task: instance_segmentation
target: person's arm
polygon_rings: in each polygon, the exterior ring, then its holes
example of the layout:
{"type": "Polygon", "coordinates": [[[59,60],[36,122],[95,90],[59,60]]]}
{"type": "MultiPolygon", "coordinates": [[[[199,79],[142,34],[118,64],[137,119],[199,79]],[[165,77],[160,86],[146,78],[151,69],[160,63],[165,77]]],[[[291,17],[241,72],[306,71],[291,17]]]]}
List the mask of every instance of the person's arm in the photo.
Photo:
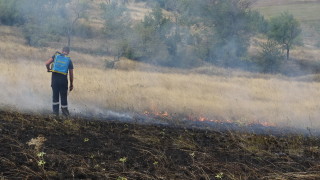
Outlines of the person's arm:
{"type": "Polygon", "coordinates": [[[69,90],[72,91],[73,89],[73,78],[74,80],[73,73],[73,69],[69,69],[69,73],[70,85],[69,90]]]}
{"type": "Polygon", "coordinates": [[[50,65],[53,61],[54,61],[52,57],[48,60],[47,61],[45,64],[46,64],[47,72],[51,72],[50,65]]]}

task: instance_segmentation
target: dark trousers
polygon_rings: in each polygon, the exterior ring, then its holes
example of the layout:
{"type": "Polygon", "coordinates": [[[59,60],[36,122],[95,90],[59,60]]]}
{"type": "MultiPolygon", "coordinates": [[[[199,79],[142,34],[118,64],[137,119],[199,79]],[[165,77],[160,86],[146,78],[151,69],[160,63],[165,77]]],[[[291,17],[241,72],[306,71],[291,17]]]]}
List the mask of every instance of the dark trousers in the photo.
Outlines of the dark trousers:
{"type": "Polygon", "coordinates": [[[66,80],[62,80],[64,81],[56,81],[52,82],[53,100],[53,113],[58,115],[59,113],[59,105],[60,105],[59,101],[61,98],[61,108],[66,108],[67,110],[68,106],[67,96],[68,94],[68,81],[66,80]]]}

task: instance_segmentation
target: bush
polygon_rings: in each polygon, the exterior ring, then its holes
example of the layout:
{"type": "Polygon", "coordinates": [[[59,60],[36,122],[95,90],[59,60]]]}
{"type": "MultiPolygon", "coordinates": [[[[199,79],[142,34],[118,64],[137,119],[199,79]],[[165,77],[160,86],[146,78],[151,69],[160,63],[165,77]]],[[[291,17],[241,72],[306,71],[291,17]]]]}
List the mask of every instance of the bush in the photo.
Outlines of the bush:
{"type": "Polygon", "coordinates": [[[126,33],[130,31],[130,17],[128,16],[126,7],[114,3],[110,4],[102,4],[101,7],[102,11],[103,9],[104,27],[104,32],[108,38],[119,39],[117,38],[122,38],[126,33]]]}
{"type": "Polygon", "coordinates": [[[75,25],[74,31],[74,35],[77,36],[85,38],[92,38],[94,36],[94,32],[92,27],[87,23],[86,22],[82,23],[80,25],[80,23],[75,25]]]}
{"type": "Polygon", "coordinates": [[[204,7],[204,14],[200,15],[205,26],[207,26],[210,32],[205,38],[211,37],[212,41],[207,46],[210,47],[208,55],[207,60],[212,63],[229,67],[239,63],[243,57],[247,57],[247,50],[250,44],[250,37],[256,33],[257,29],[254,24],[260,24],[259,21],[252,18],[258,14],[257,12],[251,11],[249,6],[241,0],[216,0],[215,3],[209,3],[207,6],[209,7],[204,7]]]}
{"type": "Polygon", "coordinates": [[[55,42],[60,40],[63,33],[64,32],[62,28],[60,28],[61,26],[58,18],[48,18],[45,23],[41,22],[30,22],[26,23],[23,27],[23,33],[28,45],[35,46],[35,47],[46,46],[50,42],[55,41],[55,42]],[[52,28],[55,27],[57,28],[52,28]]]}
{"type": "Polygon", "coordinates": [[[20,14],[19,9],[18,4],[19,6],[18,0],[0,0],[0,23],[2,24],[9,25],[22,24],[23,22],[23,17],[21,13],[20,14]]]}
{"type": "Polygon", "coordinates": [[[143,21],[138,24],[134,27],[136,33],[135,44],[135,54],[140,55],[137,59],[141,59],[157,64],[165,65],[170,62],[171,56],[175,56],[177,49],[177,42],[178,36],[172,32],[172,22],[167,18],[164,15],[161,8],[158,6],[153,9],[151,13],[145,16],[143,21]]]}
{"type": "Polygon", "coordinates": [[[280,66],[283,62],[285,57],[282,51],[282,48],[280,44],[275,41],[271,40],[268,41],[260,44],[260,46],[262,49],[259,53],[258,59],[258,63],[262,69],[263,72],[276,72],[279,70],[280,66]]]}
{"type": "Polygon", "coordinates": [[[20,13],[18,5],[20,5],[19,4],[18,0],[0,0],[0,23],[6,25],[10,25],[21,24],[24,22],[23,17],[24,16],[20,13]]]}

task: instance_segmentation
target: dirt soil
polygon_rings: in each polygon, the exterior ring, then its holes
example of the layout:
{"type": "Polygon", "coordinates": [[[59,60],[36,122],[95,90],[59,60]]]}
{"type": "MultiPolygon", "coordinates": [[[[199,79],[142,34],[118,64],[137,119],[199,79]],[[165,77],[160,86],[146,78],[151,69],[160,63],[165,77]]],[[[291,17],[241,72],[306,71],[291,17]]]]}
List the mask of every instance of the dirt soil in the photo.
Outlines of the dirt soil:
{"type": "Polygon", "coordinates": [[[209,180],[220,179],[229,180],[248,179],[252,180],[285,179],[314,180],[320,178],[320,137],[296,134],[278,135],[265,135],[253,133],[226,131],[219,131],[207,129],[189,128],[180,126],[154,125],[144,125],[132,123],[122,123],[115,120],[102,122],[96,119],[85,119],[81,118],[63,119],[51,117],[47,115],[33,115],[7,111],[0,111],[0,179],[114,179],[118,180],[133,179],[200,179],[209,180]]]}

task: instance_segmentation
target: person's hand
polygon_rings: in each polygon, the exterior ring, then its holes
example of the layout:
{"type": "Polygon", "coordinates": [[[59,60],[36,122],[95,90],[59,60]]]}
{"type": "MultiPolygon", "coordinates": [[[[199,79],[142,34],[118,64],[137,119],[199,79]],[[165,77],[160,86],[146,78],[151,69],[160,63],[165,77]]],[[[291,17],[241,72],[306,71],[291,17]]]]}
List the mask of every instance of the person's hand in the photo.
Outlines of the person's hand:
{"type": "Polygon", "coordinates": [[[70,85],[69,89],[70,93],[73,89],[73,85],[70,85]]]}
{"type": "Polygon", "coordinates": [[[52,70],[51,69],[47,69],[47,72],[52,72],[52,70]]]}

